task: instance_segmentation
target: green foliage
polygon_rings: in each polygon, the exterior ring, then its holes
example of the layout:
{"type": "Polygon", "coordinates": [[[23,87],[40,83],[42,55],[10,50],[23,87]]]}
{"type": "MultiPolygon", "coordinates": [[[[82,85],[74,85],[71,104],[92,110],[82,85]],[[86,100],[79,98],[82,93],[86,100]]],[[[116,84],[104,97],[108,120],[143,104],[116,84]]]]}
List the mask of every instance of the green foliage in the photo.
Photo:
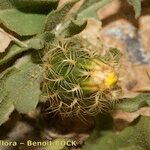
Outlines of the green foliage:
{"type": "MultiPolygon", "coordinates": [[[[26,113],[34,109],[39,101],[39,97],[41,93],[40,89],[41,73],[41,68],[39,65],[42,61],[39,62],[39,57],[45,56],[46,52],[52,49],[47,49],[52,41],[57,41],[60,36],[63,38],[67,37],[71,37],[79,33],[84,30],[87,24],[86,19],[92,17],[97,18],[97,10],[112,1],[110,0],[85,0],[79,11],[73,13],[69,13],[75,3],[80,0],[73,0],[64,4],[63,6],[57,9],[58,4],[58,0],[1,0],[0,3],[0,24],[2,24],[9,33],[14,34],[13,36],[12,42],[4,53],[0,55],[0,66],[4,71],[0,75],[0,124],[4,123],[8,119],[11,112],[15,109],[22,113],[26,113]],[[30,58],[23,56],[28,54],[30,58]],[[19,61],[17,61],[18,58],[23,58],[19,61]],[[33,63],[33,59],[37,63],[38,64],[33,63]]],[[[73,58],[77,56],[82,57],[83,55],[87,55],[86,49],[78,54],[78,53],[83,45],[80,43],[77,48],[76,44],[72,44],[72,50],[69,50],[68,57],[73,58]]],[[[113,61],[118,62],[120,58],[120,55],[116,49],[111,49],[103,58],[101,57],[103,61],[108,61],[113,59],[113,61]]],[[[134,7],[136,14],[136,18],[140,13],[140,1],[133,0],[135,1],[130,0],[130,2],[134,7]]],[[[140,102],[135,100],[136,101],[133,107],[133,111],[137,109],[137,107],[141,106],[142,100],[140,104],[140,102]]],[[[70,101],[69,103],[71,108],[76,108],[77,103],[73,103],[70,101]]],[[[62,69],[64,73],[71,65],[68,67],[62,65],[62,69]]],[[[93,103],[94,108],[93,111],[97,111],[101,107],[95,107],[95,103],[93,103]]],[[[81,75],[76,68],[74,74],[81,75]]],[[[69,82],[69,86],[73,88],[76,84],[70,84],[69,82]]],[[[75,96],[81,92],[76,91],[75,96]]],[[[83,66],[86,64],[83,60],[82,65],[83,66]]],[[[117,107],[123,107],[119,103],[117,107]]],[[[66,83],[65,88],[69,88],[66,83]]],[[[69,78],[73,81],[70,74],[69,78]]],[[[92,110],[91,109],[88,104],[88,109],[92,110]]],[[[80,66],[81,70],[85,69],[80,66]]],[[[62,57],[64,60],[64,56],[62,53],[62,57]]],[[[53,60],[57,61],[57,57],[53,60]]],[[[79,105],[83,105],[83,103],[79,103],[79,105]]],[[[78,43],[78,40],[73,42],[78,43]]],[[[86,83],[87,85],[92,84],[90,83],[86,83]]],[[[150,104],[146,100],[145,104],[146,103],[150,104]]],[[[63,45],[66,47],[69,45],[63,45]]],[[[72,91],[70,94],[74,94],[72,91]]],[[[79,60],[76,62],[81,62],[79,60]]],[[[75,95],[70,95],[73,97],[75,95]]],[[[64,62],[62,62],[61,66],[64,62]]],[[[82,110],[83,112],[86,110],[82,110]]]]}
{"type": "Polygon", "coordinates": [[[57,36],[69,37],[79,33],[86,27],[87,22],[85,20],[84,22],[79,20],[75,20],[75,14],[69,14],[68,16],[68,13],[76,2],[80,0],[74,0],[67,3],[66,3],[60,8],[54,11],[50,12],[48,16],[47,17],[45,25],[45,31],[53,32],[57,36]]]}
{"type": "Polygon", "coordinates": [[[83,4],[79,10],[78,15],[77,14],[78,19],[81,19],[94,18],[98,19],[97,14],[98,9],[102,8],[104,6],[112,1],[113,0],[85,0],[83,4]]]}
{"type": "Polygon", "coordinates": [[[18,1],[12,0],[2,0],[4,1],[0,2],[0,23],[4,24],[7,28],[13,31],[22,36],[34,35],[42,32],[42,31],[44,27],[44,23],[46,16],[46,14],[44,13],[51,11],[50,7],[54,7],[55,8],[57,6],[57,3],[59,3],[55,0],[48,0],[44,1],[38,0],[31,1],[17,0],[18,1]],[[43,13],[43,6],[46,12],[43,13]],[[56,6],[55,6],[52,5],[56,4],[56,6]],[[48,8],[46,7],[49,6],[48,8]]]}
{"type": "MultiPolygon", "coordinates": [[[[63,22],[66,22],[66,17],[68,13],[68,12],[72,7],[78,0],[75,0],[67,3],[62,7],[60,9],[51,11],[52,9],[56,9],[56,8],[58,4],[58,0],[47,0],[43,1],[39,0],[30,1],[22,0],[24,1],[18,0],[19,1],[9,0],[2,0],[0,3],[0,22],[6,26],[9,29],[13,31],[22,36],[35,35],[41,33],[45,27],[45,31],[51,31],[57,27],[57,25],[63,22]],[[49,13],[47,17],[45,16],[49,13]]],[[[102,7],[108,3],[112,1],[113,0],[100,0],[102,1],[96,0],[85,0],[83,4],[79,10],[76,15],[77,21],[93,17],[97,19],[97,10],[102,7]]],[[[141,10],[141,1],[139,0],[129,0],[129,2],[134,8],[137,18],[140,14],[141,10]]],[[[78,24],[73,23],[75,26],[74,28],[73,26],[73,30],[77,31],[81,31],[85,25],[80,28],[79,28],[78,24]],[[79,30],[75,30],[78,26],[79,30]]],[[[67,26],[70,31],[69,27],[71,26],[71,30],[72,28],[72,27],[72,22],[67,26]]]]}
{"type": "Polygon", "coordinates": [[[75,1],[71,1],[67,3],[62,7],[59,9],[55,11],[50,12],[50,13],[47,17],[45,25],[45,31],[51,31],[57,27],[57,25],[58,25],[64,21],[66,16],[67,15],[69,11],[72,7],[78,0],[73,0],[75,1]]]}
{"type": "MultiPolygon", "coordinates": [[[[29,55],[33,56],[33,50],[41,50],[44,46],[46,42],[49,42],[55,38],[56,33],[52,33],[51,30],[55,29],[62,20],[61,16],[67,17],[68,12],[77,1],[78,0],[71,2],[67,3],[59,9],[55,11],[53,11],[52,15],[48,13],[53,9],[55,9],[58,4],[58,0],[47,0],[43,1],[39,0],[29,1],[24,0],[20,1],[20,0],[16,1],[10,0],[4,0],[0,2],[0,22],[10,30],[22,36],[37,35],[32,38],[28,39],[25,41],[18,40],[17,38],[13,38],[13,44],[9,47],[8,47],[7,51],[0,56],[0,65],[3,71],[4,70],[5,64],[9,64],[12,59],[15,63],[17,58],[27,51],[29,55]],[[44,25],[49,30],[44,32],[44,25]],[[54,22],[58,19],[60,22],[54,22]],[[44,6],[48,6],[43,10],[44,6]],[[49,27],[52,25],[54,27],[49,27]],[[49,15],[46,17],[47,14],[49,15]]],[[[16,63],[9,68],[0,74],[1,78],[0,79],[1,84],[0,85],[0,93],[1,91],[0,100],[0,106],[1,110],[0,114],[0,124],[4,123],[8,119],[11,112],[15,109],[22,113],[26,113],[34,109],[38,103],[41,92],[40,90],[41,68],[38,64],[33,63],[32,60],[37,61],[33,59],[40,59],[35,57],[30,59],[22,57],[19,62],[16,63]],[[23,61],[23,63],[20,62],[23,61]]],[[[68,24],[65,30],[63,30],[64,36],[70,36],[78,33],[84,29],[85,23],[81,24],[68,18],[68,24]]],[[[35,52],[37,53],[36,56],[40,52],[35,52]]]]}
{"type": "Polygon", "coordinates": [[[8,100],[6,95],[5,100],[4,98],[0,104],[0,125],[1,125],[9,119],[9,116],[13,111],[15,109],[13,104],[12,103],[9,99],[8,100]]]}
{"type": "Polygon", "coordinates": [[[0,66],[6,63],[11,60],[16,56],[24,52],[32,49],[36,49],[38,50],[43,48],[44,46],[44,44],[42,38],[33,38],[24,42],[19,41],[19,44],[18,41],[9,48],[8,49],[8,53],[7,51],[5,55],[1,57],[0,62],[0,66]]]}
{"type": "Polygon", "coordinates": [[[74,20],[73,18],[71,19],[70,20],[66,22],[61,25],[61,24],[59,25],[56,31],[56,35],[59,36],[66,37],[70,37],[79,33],[84,30],[87,24],[87,21],[74,20]]]}
{"type": "MultiPolygon", "coordinates": [[[[149,126],[150,122],[150,118],[148,117],[142,117],[138,120],[137,120],[128,127],[119,133],[117,133],[112,130],[105,130],[101,131],[99,128],[95,130],[93,134],[91,136],[87,141],[83,147],[82,150],[122,150],[148,150],[150,147],[150,141],[149,143],[150,135],[150,130],[149,126]]],[[[99,122],[99,124],[102,124],[104,122],[99,122]]]]}
{"type": "Polygon", "coordinates": [[[68,37],[69,35],[69,37],[79,33],[84,30],[87,24],[87,22],[86,21],[72,20],[71,19],[69,26],[68,24],[68,29],[66,29],[67,34],[66,32],[65,35],[65,37],[68,37]]]}
{"type": "Polygon", "coordinates": [[[115,109],[121,110],[129,112],[133,112],[138,110],[140,108],[146,106],[150,106],[150,94],[148,93],[143,93],[138,96],[134,98],[130,98],[126,99],[128,98],[122,100],[122,101],[119,102],[121,103],[116,104],[115,109]]]}
{"type": "Polygon", "coordinates": [[[142,0],[128,0],[129,4],[131,4],[133,6],[135,13],[135,17],[138,18],[140,16],[141,12],[141,4],[142,0]]]}
{"type": "Polygon", "coordinates": [[[6,94],[8,94],[5,90],[4,92],[5,82],[8,76],[12,73],[16,71],[16,70],[15,68],[11,68],[9,69],[8,69],[2,73],[0,75],[0,94],[1,92],[0,97],[0,125],[6,121],[8,120],[9,116],[14,109],[14,106],[12,102],[8,100],[8,95],[6,94]]]}
{"type": "Polygon", "coordinates": [[[1,96],[0,97],[0,107],[4,108],[2,109],[0,109],[0,115],[1,113],[0,120],[0,124],[1,124],[8,119],[9,114],[11,111],[13,107],[21,113],[25,113],[29,112],[35,108],[39,100],[39,97],[41,93],[40,88],[40,84],[42,72],[41,68],[38,64],[34,64],[31,59],[30,57],[26,56],[22,58],[13,66],[14,67],[8,69],[3,73],[2,74],[0,80],[1,84],[0,85],[1,96]],[[6,110],[8,111],[6,114],[6,110]]]}
{"type": "Polygon", "coordinates": [[[0,10],[0,23],[4,24],[6,27],[13,31],[22,36],[34,35],[42,32],[43,27],[43,23],[46,17],[45,15],[41,14],[28,14],[20,11],[16,9],[6,9],[4,10],[0,10]]]}
{"type": "Polygon", "coordinates": [[[18,9],[22,11],[28,12],[39,13],[45,14],[49,13],[52,9],[56,9],[58,5],[59,0],[10,0],[13,6],[18,9]]]}
{"type": "MultiPolygon", "coordinates": [[[[81,19],[93,18],[100,19],[97,16],[97,11],[104,6],[109,3],[113,1],[111,0],[84,0],[84,2],[80,9],[79,10],[78,14],[77,15],[78,18],[81,19]]],[[[128,1],[133,7],[135,12],[135,16],[136,18],[140,16],[141,12],[141,0],[128,0],[128,1]]]]}
{"type": "Polygon", "coordinates": [[[13,6],[10,0],[1,0],[0,3],[0,10],[4,9],[8,9],[13,8],[13,6]]]}

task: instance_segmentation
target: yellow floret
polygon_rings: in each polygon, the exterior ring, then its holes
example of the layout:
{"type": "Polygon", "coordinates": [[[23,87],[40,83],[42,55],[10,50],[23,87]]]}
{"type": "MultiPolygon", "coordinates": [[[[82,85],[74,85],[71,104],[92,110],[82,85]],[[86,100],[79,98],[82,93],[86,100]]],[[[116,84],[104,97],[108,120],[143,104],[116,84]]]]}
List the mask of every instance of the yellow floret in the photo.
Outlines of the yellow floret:
{"type": "Polygon", "coordinates": [[[118,78],[115,72],[110,72],[107,76],[104,81],[105,85],[109,88],[113,87],[117,82],[118,80],[118,78]]]}

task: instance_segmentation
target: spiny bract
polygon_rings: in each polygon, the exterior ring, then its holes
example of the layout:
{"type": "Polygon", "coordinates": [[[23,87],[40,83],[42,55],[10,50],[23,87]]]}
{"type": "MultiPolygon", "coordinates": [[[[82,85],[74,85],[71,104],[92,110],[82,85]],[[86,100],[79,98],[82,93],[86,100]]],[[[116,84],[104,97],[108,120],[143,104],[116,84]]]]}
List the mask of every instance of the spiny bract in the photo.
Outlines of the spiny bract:
{"type": "Polygon", "coordinates": [[[67,39],[62,39],[56,40],[48,44],[45,54],[43,58],[43,66],[45,73],[45,79],[42,85],[42,90],[46,99],[50,102],[49,109],[50,112],[58,112],[61,114],[66,116],[83,114],[86,115],[94,115],[98,113],[108,107],[110,103],[114,102],[116,99],[115,94],[118,90],[118,75],[116,67],[118,64],[114,60],[115,55],[109,58],[107,52],[104,56],[100,56],[101,50],[87,48],[86,44],[83,44],[83,39],[79,38],[69,38],[67,39]]]}

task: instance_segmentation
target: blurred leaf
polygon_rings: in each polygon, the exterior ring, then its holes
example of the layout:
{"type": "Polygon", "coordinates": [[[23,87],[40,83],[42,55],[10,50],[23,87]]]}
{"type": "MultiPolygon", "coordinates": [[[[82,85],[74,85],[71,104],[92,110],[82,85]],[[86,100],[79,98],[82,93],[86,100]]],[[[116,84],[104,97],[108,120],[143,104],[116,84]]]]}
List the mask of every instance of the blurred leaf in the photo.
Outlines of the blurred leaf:
{"type": "Polygon", "coordinates": [[[16,68],[12,67],[9,68],[5,70],[5,71],[0,74],[0,94],[1,92],[0,97],[0,104],[2,102],[7,95],[7,92],[3,90],[5,86],[5,82],[7,78],[8,77],[14,72],[16,72],[16,68]]]}
{"type": "Polygon", "coordinates": [[[13,46],[9,48],[9,50],[6,55],[2,58],[0,60],[0,65],[4,65],[3,64],[8,62],[9,61],[14,57],[19,54],[29,49],[30,48],[26,47],[23,48],[15,44],[13,46]]]}
{"type": "Polygon", "coordinates": [[[134,98],[127,98],[123,99],[120,103],[116,104],[115,109],[129,112],[133,112],[138,110],[140,108],[146,106],[150,106],[150,93],[143,93],[138,96],[134,98]]]}
{"type": "Polygon", "coordinates": [[[38,50],[42,49],[44,46],[44,41],[43,37],[42,37],[38,36],[40,37],[35,37],[31,39],[29,39],[29,40],[25,42],[29,48],[33,49],[38,50]]]}
{"type": "Polygon", "coordinates": [[[98,148],[96,149],[96,145],[97,145],[99,141],[98,141],[100,136],[102,135],[101,133],[102,131],[107,133],[108,132],[113,129],[113,121],[112,117],[108,114],[101,114],[97,116],[96,119],[96,124],[95,128],[93,132],[90,136],[85,143],[84,147],[83,145],[83,150],[107,150],[108,149],[104,149],[98,148]]]}
{"type": "Polygon", "coordinates": [[[51,31],[56,28],[57,28],[57,24],[58,26],[63,20],[64,22],[64,20],[68,13],[76,2],[80,1],[78,0],[74,0],[66,3],[60,8],[54,11],[50,12],[48,16],[47,17],[45,27],[45,31],[51,31]]]}
{"type": "Polygon", "coordinates": [[[140,16],[141,12],[141,2],[143,1],[139,0],[128,0],[129,4],[131,4],[133,6],[135,13],[135,17],[138,18],[140,16]]]}
{"type": "Polygon", "coordinates": [[[53,32],[48,31],[44,32],[41,36],[41,38],[46,42],[50,42],[54,40],[55,38],[55,34],[51,33],[53,32]]]}
{"type": "Polygon", "coordinates": [[[42,32],[44,27],[44,22],[46,18],[46,14],[47,14],[52,10],[56,9],[58,5],[58,0],[33,0],[35,1],[27,0],[1,0],[0,3],[0,23],[4,24],[6,27],[12,31],[13,31],[22,36],[34,35],[42,32]]]}
{"type": "Polygon", "coordinates": [[[0,0],[0,10],[5,9],[13,8],[13,6],[10,0],[0,0]]]}
{"type": "Polygon", "coordinates": [[[150,147],[150,141],[149,143],[150,135],[150,130],[149,126],[150,122],[150,118],[148,117],[141,117],[139,121],[137,119],[131,126],[130,126],[124,129],[122,132],[118,133],[113,132],[113,130],[107,131],[102,131],[96,130],[86,142],[82,149],[83,150],[122,150],[148,150],[150,147]],[[138,121],[138,123],[136,122],[138,121]],[[93,138],[94,137],[96,138],[93,138]]]}
{"type": "Polygon", "coordinates": [[[14,106],[10,100],[6,98],[8,97],[6,96],[4,100],[1,102],[0,103],[0,125],[8,120],[10,115],[13,111],[14,110],[14,106]]]}
{"type": "Polygon", "coordinates": [[[30,12],[41,13],[45,14],[49,13],[52,9],[56,9],[58,5],[59,0],[11,0],[12,5],[18,9],[25,12],[30,12]]]}
{"type": "Polygon", "coordinates": [[[40,37],[35,37],[33,38],[23,42],[18,40],[17,42],[16,40],[16,44],[13,44],[8,50],[8,52],[4,56],[0,58],[0,65],[4,65],[2,64],[6,63],[12,59],[19,54],[21,54],[21,53],[31,49],[38,49],[36,50],[41,49],[44,47],[44,43],[42,38],[40,37]]]}
{"type": "Polygon", "coordinates": [[[88,18],[94,18],[98,19],[97,12],[98,10],[104,6],[112,1],[113,0],[85,0],[83,4],[80,8],[78,13],[77,18],[80,19],[84,20],[88,18]]]}
{"type": "Polygon", "coordinates": [[[5,86],[5,81],[7,80],[7,76],[8,78],[12,73],[16,72],[16,68],[12,67],[8,69],[4,71],[4,72],[0,74],[0,125],[8,120],[10,115],[14,109],[15,109],[13,104],[12,101],[11,102],[8,98],[8,92],[4,90],[5,86]]]}
{"type": "Polygon", "coordinates": [[[26,113],[34,109],[35,109],[36,106],[39,100],[39,95],[41,94],[40,87],[41,73],[42,73],[41,68],[39,65],[32,63],[33,62],[29,59],[25,57],[22,57],[17,63],[15,67],[19,70],[17,72],[13,74],[6,80],[5,85],[6,90],[9,94],[8,93],[10,101],[14,101],[14,105],[17,110],[22,113],[26,113]]]}
{"type": "Polygon", "coordinates": [[[0,23],[4,24],[6,27],[12,31],[13,31],[22,36],[34,35],[42,32],[44,23],[43,23],[46,17],[45,15],[41,14],[37,14],[25,13],[20,11],[16,9],[3,9],[5,10],[0,10],[0,23]]]}
{"type": "Polygon", "coordinates": [[[64,37],[70,37],[79,33],[84,30],[87,24],[87,21],[82,21],[76,20],[70,19],[72,20],[69,20],[65,23],[61,25],[60,26],[57,30],[56,33],[56,35],[60,35],[64,37]]]}
{"type": "Polygon", "coordinates": [[[38,103],[40,94],[41,94],[40,87],[40,82],[42,78],[42,71],[41,67],[37,64],[34,64],[29,56],[24,56],[26,57],[21,58],[13,67],[8,69],[3,73],[1,74],[0,83],[0,91],[2,91],[0,98],[0,108],[4,106],[6,110],[0,109],[1,118],[0,123],[1,124],[9,118],[8,117],[7,111],[12,110],[13,107],[19,111],[21,113],[26,113],[31,111],[35,108],[38,103]],[[3,119],[6,118],[7,118],[7,119],[3,119]]]}
{"type": "Polygon", "coordinates": [[[66,34],[68,38],[69,37],[79,33],[84,30],[87,24],[87,21],[75,20],[71,20],[71,22],[67,30],[68,30],[68,34],[66,34]]]}

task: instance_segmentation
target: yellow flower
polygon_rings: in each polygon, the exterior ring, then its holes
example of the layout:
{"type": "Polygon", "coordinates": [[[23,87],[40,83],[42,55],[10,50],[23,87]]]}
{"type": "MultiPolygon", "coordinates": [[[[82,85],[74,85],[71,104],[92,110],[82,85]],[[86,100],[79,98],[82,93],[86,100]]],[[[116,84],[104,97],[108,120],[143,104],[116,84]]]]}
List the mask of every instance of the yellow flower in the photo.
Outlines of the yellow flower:
{"type": "Polygon", "coordinates": [[[88,78],[82,82],[82,88],[85,90],[91,91],[93,92],[98,91],[102,91],[110,89],[116,86],[118,80],[118,76],[114,69],[114,68],[109,65],[102,62],[103,61],[98,60],[94,59],[96,60],[93,60],[91,64],[93,65],[88,65],[89,73],[89,78],[88,78]]]}
{"type": "Polygon", "coordinates": [[[117,83],[118,79],[118,78],[115,72],[110,72],[110,74],[109,72],[107,76],[104,81],[104,82],[107,88],[111,88],[112,87],[117,83]]]}

